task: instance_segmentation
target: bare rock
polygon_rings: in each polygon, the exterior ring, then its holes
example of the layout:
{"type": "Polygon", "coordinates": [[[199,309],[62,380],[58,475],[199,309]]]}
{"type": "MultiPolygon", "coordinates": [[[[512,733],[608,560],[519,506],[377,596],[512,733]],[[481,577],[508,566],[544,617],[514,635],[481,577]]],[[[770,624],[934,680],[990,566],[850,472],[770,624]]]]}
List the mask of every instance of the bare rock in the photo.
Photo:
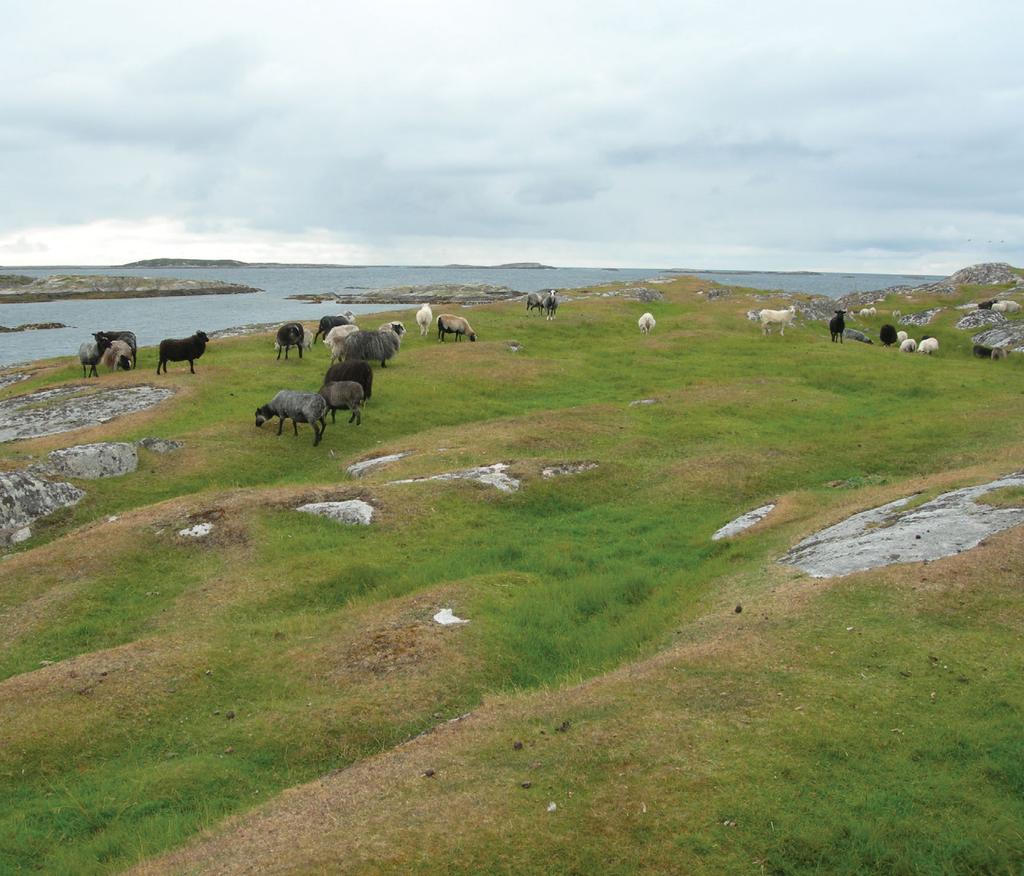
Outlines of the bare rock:
{"type": "Polygon", "coordinates": [[[138,447],[142,447],[154,453],[164,454],[172,452],[180,449],[184,446],[182,442],[170,439],[164,439],[153,437],[147,437],[138,440],[134,443],[138,447]]]}
{"type": "Polygon", "coordinates": [[[598,463],[590,461],[579,461],[566,463],[545,467],[540,471],[543,478],[551,478],[559,476],[578,473],[594,469],[598,467],[598,463]]]}
{"type": "Polygon", "coordinates": [[[406,451],[397,453],[370,458],[353,464],[347,467],[346,472],[354,477],[358,478],[363,476],[368,472],[376,468],[398,460],[408,456],[412,455],[414,451],[406,451]]]}
{"type": "Polygon", "coordinates": [[[974,343],[992,347],[999,347],[1017,351],[1024,350],[1024,322],[1019,321],[1013,322],[1008,321],[1005,325],[993,328],[973,336],[974,343]]]}
{"type": "Polygon", "coordinates": [[[48,515],[61,508],[77,504],[86,494],[71,484],[44,480],[29,472],[0,472],[0,544],[18,543],[31,536],[30,523],[48,515]]]}
{"type": "Polygon", "coordinates": [[[133,444],[118,442],[93,443],[51,451],[46,466],[49,472],[65,477],[85,479],[96,479],[121,476],[133,472],[137,468],[138,460],[137,450],[133,444]]]}
{"type": "Polygon", "coordinates": [[[499,462],[491,465],[478,467],[426,477],[411,478],[393,481],[388,484],[402,484],[426,481],[471,480],[494,487],[503,492],[514,492],[520,488],[521,483],[518,479],[506,474],[508,464],[499,462]]]}
{"type": "Polygon", "coordinates": [[[376,509],[370,504],[362,500],[348,500],[344,501],[309,503],[295,509],[300,512],[322,516],[340,523],[369,526],[372,521],[376,509]]]}
{"type": "Polygon", "coordinates": [[[733,536],[753,526],[765,518],[777,505],[773,502],[759,507],[735,519],[719,529],[711,536],[712,540],[719,540],[733,536]]]}
{"type": "Polygon", "coordinates": [[[929,324],[934,317],[945,308],[940,307],[901,316],[899,320],[900,324],[904,325],[921,326],[929,324]]]}
{"type": "Polygon", "coordinates": [[[1007,321],[1004,315],[1000,313],[985,309],[979,309],[968,313],[959,319],[954,326],[959,329],[976,329],[985,325],[1001,325],[1006,323],[1007,321]]]}

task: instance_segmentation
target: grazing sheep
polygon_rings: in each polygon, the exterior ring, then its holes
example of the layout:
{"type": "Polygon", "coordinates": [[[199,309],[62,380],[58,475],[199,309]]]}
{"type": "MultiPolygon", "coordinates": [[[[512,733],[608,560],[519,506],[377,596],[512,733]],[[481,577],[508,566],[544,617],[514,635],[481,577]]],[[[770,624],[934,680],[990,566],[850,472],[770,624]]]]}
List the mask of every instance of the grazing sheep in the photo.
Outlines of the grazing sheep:
{"type": "Polygon", "coordinates": [[[466,319],[449,314],[442,314],[437,318],[438,334],[438,339],[443,342],[445,334],[450,333],[456,335],[456,341],[461,341],[462,336],[466,336],[474,343],[477,339],[477,335],[466,319]]]}
{"type": "Polygon", "coordinates": [[[386,367],[386,361],[396,355],[400,347],[400,337],[393,331],[389,330],[381,331],[358,331],[350,334],[342,340],[339,348],[343,359],[361,359],[369,361],[381,361],[381,367],[386,367]]]}
{"type": "Polygon", "coordinates": [[[543,314],[544,308],[544,298],[539,292],[532,292],[527,295],[526,304],[527,313],[534,309],[543,314]]]}
{"type": "Polygon", "coordinates": [[[837,309],[834,316],[829,323],[829,327],[832,343],[838,341],[843,344],[843,335],[845,328],[845,318],[846,310],[841,309],[837,309]]]}
{"type": "Polygon", "coordinates": [[[93,335],[99,346],[101,355],[113,340],[118,340],[123,341],[128,344],[131,350],[131,365],[133,369],[136,365],[137,357],[137,339],[135,334],[130,331],[114,330],[104,330],[93,335]]]}
{"type": "Polygon", "coordinates": [[[917,349],[917,352],[929,355],[939,350],[939,343],[937,339],[933,337],[929,337],[922,340],[917,349]]]}
{"type": "Polygon", "coordinates": [[[303,326],[297,322],[291,322],[283,325],[278,328],[274,347],[277,351],[277,359],[280,359],[281,351],[284,350],[286,361],[291,346],[296,346],[301,360],[304,348],[308,349],[313,341],[308,338],[303,326]]]}
{"type": "Polygon", "coordinates": [[[639,318],[638,323],[640,330],[643,335],[648,335],[656,326],[656,320],[650,312],[646,312],[639,318]]]}
{"type": "Polygon", "coordinates": [[[998,300],[993,303],[991,307],[992,311],[1000,313],[1016,313],[1021,310],[1021,306],[1018,302],[1010,300],[998,300]]]}
{"type": "Polygon", "coordinates": [[[366,361],[354,359],[330,366],[325,375],[323,384],[340,381],[354,381],[361,385],[363,392],[363,404],[369,401],[372,395],[373,373],[371,366],[366,361]]]}
{"type": "Polygon", "coordinates": [[[100,360],[101,364],[106,368],[111,371],[117,368],[127,371],[131,369],[132,365],[132,351],[130,346],[127,342],[120,340],[113,340],[101,355],[100,360]]]}
{"type": "Polygon", "coordinates": [[[989,299],[978,303],[977,308],[982,309],[991,310],[996,302],[995,299],[989,299]]]}
{"type": "Polygon", "coordinates": [[[277,393],[270,402],[256,409],[256,426],[260,427],[275,416],[279,417],[278,437],[282,434],[283,426],[286,419],[292,419],[295,436],[297,436],[297,422],[309,423],[314,428],[314,447],[319,444],[325,427],[327,403],[320,394],[287,390],[282,390],[277,393]]]}
{"type": "Polygon", "coordinates": [[[96,367],[100,360],[101,354],[99,350],[97,342],[94,340],[84,342],[80,345],[78,353],[79,358],[83,371],[83,378],[90,376],[99,376],[96,367]],[[89,368],[88,376],[86,372],[87,365],[89,368]]]}
{"type": "Polygon", "coordinates": [[[333,327],[327,334],[324,339],[324,343],[330,349],[332,362],[338,361],[344,357],[344,339],[350,335],[360,331],[358,325],[349,324],[333,327]]]}
{"type": "Polygon", "coordinates": [[[902,342],[906,340],[909,336],[906,331],[901,330],[897,332],[897,343],[902,344],[902,342]]]}
{"type": "Polygon", "coordinates": [[[899,350],[902,352],[913,353],[917,348],[917,343],[913,338],[909,338],[901,342],[899,350]]]}
{"type": "Polygon", "coordinates": [[[383,323],[379,327],[378,331],[390,331],[396,334],[400,341],[406,331],[403,323],[396,321],[383,323]]]}
{"type": "Polygon", "coordinates": [[[351,311],[347,311],[342,315],[325,315],[320,319],[317,330],[314,335],[312,343],[315,343],[317,339],[320,335],[326,336],[331,329],[338,326],[350,325],[354,323],[354,315],[351,311]]]}
{"type": "Polygon", "coordinates": [[[360,409],[363,399],[363,388],[358,382],[350,381],[337,381],[323,384],[318,394],[323,398],[331,415],[333,425],[335,421],[335,410],[340,409],[348,409],[352,411],[349,423],[355,421],[356,425],[361,425],[361,413],[360,409]]]}
{"type": "Polygon", "coordinates": [[[544,300],[544,312],[547,320],[554,320],[558,306],[558,302],[556,290],[551,289],[544,300]]]}
{"type": "Polygon", "coordinates": [[[877,311],[875,307],[872,306],[870,307],[861,308],[858,315],[863,318],[872,317],[876,315],[877,311]]]}
{"type": "Polygon", "coordinates": [[[988,359],[992,358],[993,348],[979,344],[975,344],[972,349],[972,355],[978,358],[988,359]]]}
{"type": "Polygon", "coordinates": [[[843,336],[859,342],[873,345],[873,341],[865,334],[855,329],[849,328],[844,328],[843,336]]]}
{"type": "Polygon", "coordinates": [[[891,315],[893,319],[898,319],[902,314],[901,310],[897,309],[896,309],[892,311],[891,315]]]}
{"type": "Polygon", "coordinates": [[[1001,347],[997,347],[992,349],[991,356],[992,360],[998,361],[1001,360],[1005,360],[1010,352],[1006,349],[1001,347]]]}
{"type": "Polygon", "coordinates": [[[888,347],[897,342],[898,336],[897,330],[890,324],[886,324],[881,327],[879,334],[880,340],[885,347],[888,347]]]}
{"type": "Polygon", "coordinates": [[[762,309],[759,313],[759,319],[761,323],[763,335],[768,336],[771,332],[771,325],[780,325],[780,335],[784,337],[784,330],[786,325],[792,323],[795,317],[795,307],[791,305],[788,309],[782,310],[778,310],[762,309]]]}
{"type": "Polygon", "coordinates": [[[194,335],[183,339],[165,339],[160,342],[157,375],[162,370],[167,374],[167,361],[189,361],[190,371],[194,375],[194,360],[201,357],[209,340],[208,336],[202,331],[197,331],[194,335]]]}
{"type": "Polygon", "coordinates": [[[424,303],[416,314],[416,322],[420,329],[421,336],[426,337],[433,322],[433,315],[431,307],[428,303],[424,303]]]}

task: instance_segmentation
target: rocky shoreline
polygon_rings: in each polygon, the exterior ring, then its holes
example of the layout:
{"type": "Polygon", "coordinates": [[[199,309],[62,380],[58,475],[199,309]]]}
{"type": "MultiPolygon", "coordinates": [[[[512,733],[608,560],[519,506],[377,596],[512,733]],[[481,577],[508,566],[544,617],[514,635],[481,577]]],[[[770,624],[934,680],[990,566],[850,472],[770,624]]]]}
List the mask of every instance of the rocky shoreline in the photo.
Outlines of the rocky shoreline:
{"type": "Polygon", "coordinates": [[[12,327],[0,325],[0,333],[11,333],[35,330],[47,330],[52,329],[69,328],[65,324],[57,322],[49,322],[45,323],[27,323],[12,327]]]}
{"type": "Polygon", "coordinates": [[[263,290],[248,285],[212,280],[195,280],[175,278],[157,278],[97,275],[56,275],[35,279],[18,275],[6,275],[0,278],[0,303],[28,303],[75,299],[113,299],[256,293],[263,290]]]}
{"type": "Polygon", "coordinates": [[[526,293],[506,287],[487,284],[424,284],[387,287],[363,292],[357,295],[337,293],[293,294],[287,299],[318,303],[347,304],[415,305],[426,303],[433,305],[448,304],[484,304],[523,297],[526,293]]]}

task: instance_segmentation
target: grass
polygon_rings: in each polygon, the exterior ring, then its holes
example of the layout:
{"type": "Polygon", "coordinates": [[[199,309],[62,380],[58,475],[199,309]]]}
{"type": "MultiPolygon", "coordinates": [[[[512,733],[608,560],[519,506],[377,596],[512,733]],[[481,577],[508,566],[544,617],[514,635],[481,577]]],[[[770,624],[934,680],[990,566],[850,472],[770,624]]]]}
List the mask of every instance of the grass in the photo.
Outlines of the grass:
{"type": "MultiPolygon", "coordinates": [[[[1019,539],[1011,530],[967,558],[867,572],[832,584],[812,581],[772,561],[802,536],[849,513],[915,493],[925,497],[1005,471],[992,461],[1019,457],[1024,399],[1015,380],[1024,363],[976,361],[948,309],[927,328],[943,346],[931,359],[857,344],[830,345],[824,327],[805,324],[766,340],[742,315],[753,305],[741,295],[708,303],[693,293],[707,284],[680,278],[651,306],[605,298],[566,303],[552,324],[510,303],[473,309],[479,344],[440,344],[413,336],[377,379],[362,427],[331,426],[317,449],[306,426],[297,438],[254,428],[252,411],[282,387],[315,390],[326,364],[320,347],[304,360],[276,362],[266,336],[214,342],[196,367],[156,379],[154,350],[140,350],[138,373],[103,378],[104,385],[154,381],[180,390],[165,406],[83,432],[0,446],[0,465],[18,466],[59,445],[155,435],[185,441],[177,454],[140,453],[140,470],[125,478],[86,483],[87,499],[53,518],[3,562],[0,616],[0,871],[111,872],[139,862],[156,872],[276,858],[283,850],[259,845],[269,825],[310,870],[358,869],[437,872],[1012,872],[1021,867],[1020,606],[1009,583],[1024,567],[1019,539]],[[506,460],[525,486],[509,496],[470,482],[388,486],[386,481],[506,460]],[[290,511],[303,500],[362,496],[381,509],[374,526],[350,528],[290,511]],[[225,831],[164,861],[156,856],[292,787],[340,769],[330,780],[297,790],[255,816],[256,832],[225,831]],[[757,531],[722,544],[708,539],[722,523],[771,499],[781,504],[757,531]],[[343,471],[355,459],[412,448],[416,453],[354,482],[343,471]],[[598,468],[549,481],[538,476],[544,464],[587,459],[598,468]],[[173,533],[200,518],[216,524],[209,541],[190,544],[173,533]],[[399,749],[398,743],[472,709],[475,717],[399,749]],[[471,624],[442,630],[429,617],[448,606],[471,624]],[[646,340],[635,336],[635,315],[652,310],[659,328],[646,340]],[[339,827],[317,815],[316,795],[333,799],[339,827]]],[[[58,363],[0,395],[78,381],[78,365],[58,363]]],[[[877,333],[885,313],[856,327],[877,333]]],[[[921,299],[904,313],[950,301],[921,299]]]]}

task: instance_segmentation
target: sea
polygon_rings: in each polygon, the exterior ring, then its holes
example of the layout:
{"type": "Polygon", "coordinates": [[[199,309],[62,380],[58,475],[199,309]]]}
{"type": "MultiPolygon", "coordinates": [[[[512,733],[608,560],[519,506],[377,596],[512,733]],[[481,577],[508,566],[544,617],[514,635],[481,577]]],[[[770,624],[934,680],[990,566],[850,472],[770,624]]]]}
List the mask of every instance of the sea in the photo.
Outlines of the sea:
{"type": "MultiPolygon", "coordinates": [[[[638,281],[668,276],[691,275],[732,286],[834,296],[901,285],[916,285],[941,278],[931,276],[851,273],[773,272],[639,268],[488,268],[384,266],[141,268],[61,266],[0,268],[0,273],[14,273],[36,277],[58,274],[116,275],[220,280],[248,285],[263,291],[250,294],[0,304],[0,325],[11,327],[28,323],[62,322],[69,328],[0,334],[0,366],[63,355],[77,357],[78,345],[101,329],[135,331],[141,346],[155,344],[165,337],[185,337],[200,329],[209,332],[250,324],[317,320],[322,316],[350,309],[357,314],[394,310],[395,305],[343,305],[288,300],[288,296],[305,293],[335,293],[357,296],[362,292],[395,286],[452,283],[482,283],[507,287],[523,292],[557,289],[580,289],[616,281],[638,281]]],[[[409,305],[410,321],[417,307],[409,305]]]]}

